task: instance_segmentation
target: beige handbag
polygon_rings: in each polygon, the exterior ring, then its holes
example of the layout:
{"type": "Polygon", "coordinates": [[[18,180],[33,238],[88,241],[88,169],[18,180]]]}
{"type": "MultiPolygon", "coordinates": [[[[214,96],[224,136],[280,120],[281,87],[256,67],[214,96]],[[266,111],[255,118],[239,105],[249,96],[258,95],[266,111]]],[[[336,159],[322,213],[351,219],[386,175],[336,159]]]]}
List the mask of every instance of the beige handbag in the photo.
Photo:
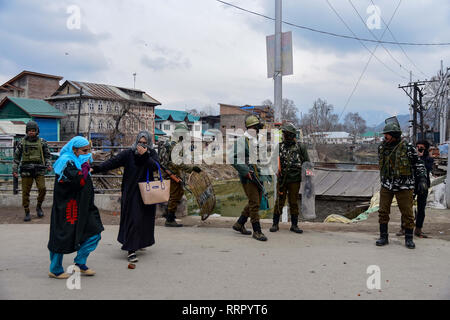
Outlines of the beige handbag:
{"type": "Polygon", "coordinates": [[[163,180],[161,171],[160,167],[158,163],[156,163],[158,167],[160,179],[156,181],[149,181],[149,170],[147,170],[147,182],[139,182],[139,187],[142,199],[145,205],[151,205],[155,204],[168,202],[170,195],[170,180],[163,180]]]}

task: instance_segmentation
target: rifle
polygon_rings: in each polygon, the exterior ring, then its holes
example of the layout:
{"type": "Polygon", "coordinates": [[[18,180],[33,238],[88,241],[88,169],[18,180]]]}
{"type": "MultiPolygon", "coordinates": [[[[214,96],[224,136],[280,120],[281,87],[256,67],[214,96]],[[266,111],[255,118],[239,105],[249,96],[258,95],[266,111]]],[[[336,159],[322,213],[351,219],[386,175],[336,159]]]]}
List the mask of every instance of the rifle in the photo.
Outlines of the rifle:
{"type": "Polygon", "coordinates": [[[181,183],[184,189],[188,191],[189,193],[193,193],[192,192],[187,186],[184,180],[176,175],[170,170],[161,164],[160,165],[161,169],[168,175],[170,179],[177,183],[181,183]]]}
{"type": "Polygon", "coordinates": [[[268,194],[263,184],[260,180],[255,172],[255,171],[250,170],[249,173],[252,179],[251,181],[255,183],[262,194],[261,204],[260,206],[260,210],[265,210],[269,209],[268,198],[268,194]]]}

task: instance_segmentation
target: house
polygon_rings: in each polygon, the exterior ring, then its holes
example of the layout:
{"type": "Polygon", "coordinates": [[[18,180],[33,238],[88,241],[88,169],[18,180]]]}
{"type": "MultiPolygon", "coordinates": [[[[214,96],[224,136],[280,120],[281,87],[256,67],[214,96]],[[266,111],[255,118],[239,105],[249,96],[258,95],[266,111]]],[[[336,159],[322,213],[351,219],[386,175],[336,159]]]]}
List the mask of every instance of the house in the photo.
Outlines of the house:
{"type": "Polygon", "coordinates": [[[63,78],[59,76],[45,74],[29,71],[23,71],[2,85],[0,87],[0,101],[8,96],[35,99],[44,99],[52,95],[59,87],[59,83],[63,78]]]}
{"type": "MultiPolygon", "coordinates": [[[[0,122],[6,121],[8,125],[13,125],[12,132],[4,132],[7,134],[12,134],[17,135],[16,128],[20,125],[22,126],[31,120],[32,120],[38,123],[40,130],[40,136],[48,141],[60,141],[60,131],[61,121],[66,115],[56,109],[45,101],[36,99],[31,99],[11,97],[5,97],[0,103],[0,122]]],[[[22,134],[25,135],[25,130],[22,134]]]]}
{"type": "Polygon", "coordinates": [[[202,122],[200,117],[192,115],[185,111],[174,110],[160,109],[155,109],[155,124],[156,128],[166,133],[168,137],[171,137],[174,131],[177,124],[184,123],[186,124],[191,132],[191,136],[196,140],[202,140],[202,122]]]}
{"type": "Polygon", "coordinates": [[[357,140],[358,142],[365,143],[376,143],[380,141],[382,136],[382,134],[374,131],[368,131],[361,135],[361,138],[357,140]]]}
{"type": "Polygon", "coordinates": [[[345,132],[317,132],[311,134],[307,136],[304,140],[305,143],[314,143],[337,144],[345,144],[349,143],[349,144],[353,143],[353,139],[349,133],[345,132]]]}
{"type": "Polygon", "coordinates": [[[78,133],[92,140],[94,146],[111,145],[111,139],[115,140],[115,144],[130,145],[134,142],[139,131],[145,130],[154,133],[155,106],[162,104],[141,90],[131,89],[109,85],[75,81],[66,81],[46,100],[57,109],[67,114],[67,118],[63,119],[61,126],[61,138],[67,141],[78,133]],[[117,123],[120,131],[125,134],[119,136],[113,134],[117,123]]]}
{"type": "Polygon", "coordinates": [[[247,105],[243,106],[239,106],[224,104],[220,104],[220,129],[225,138],[227,129],[237,130],[241,129],[246,132],[245,121],[246,117],[252,114],[258,115],[266,124],[266,129],[270,129],[273,127],[274,119],[274,113],[272,108],[268,106],[253,106],[247,105]]]}

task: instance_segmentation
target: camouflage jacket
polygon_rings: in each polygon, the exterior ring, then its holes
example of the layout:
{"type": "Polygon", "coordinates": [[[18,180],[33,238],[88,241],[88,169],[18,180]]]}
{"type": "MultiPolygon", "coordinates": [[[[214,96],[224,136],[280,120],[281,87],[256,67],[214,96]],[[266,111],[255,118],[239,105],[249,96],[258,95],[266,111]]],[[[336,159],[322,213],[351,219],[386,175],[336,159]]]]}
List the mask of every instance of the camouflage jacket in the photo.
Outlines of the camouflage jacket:
{"type": "Polygon", "coordinates": [[[423,178],[426,180],[427,174],[424,162],[420,159],[416,150],[412,144],[405,141],[404,139],[399,142],[394,144],[389,144],[382,142],[378,148],[378,152],[380,169],[380,176],[381,186],[391,191],[410,190],[414,189],[416,180],[423,178]]]}
{"type": "Polygon", "coordinates": [[[38,147],[38,143],[29,142],[26,137],[19,142],[16,148],[14,153],[13,168],[13,173],[20,173],[22,177],[25,177],[33,175],[33,171],[38,175],[46,175],[47,168],[51,166],[51,154],[46,140],[38,137],[41,146],[40,151],[38,147]],[[23,161],[27,154],[34,152],[39,160],[34,161],[26,163],[23,161]],[[30,148],[30,143],[32,145],[30,148]]]}
{"type": "Polygon", "coordinates": [[[305,162],[309,162],[310,160],[305,146],[299,143],[289,143],[283,142],[280,143],[279,154],[281,175],[280,176],[280,184],[283,185],[286,183],[299,182],[301,181],[302,173],[302,164],[305,162]]]}
{"type": "MultiPolygon", "coordinates": [[[[171,142],[167,142],[159,146],[158,155],[160,160],[160,164],[174,173],[175,175],[180,176],[182,172],[191,173],[194,165],[188,165],[183,163],[179,164],[176,164],[173,162],[172,155],[173,150],[177,144],[177,143],[173,141],[171,142]]],[[[179,154],[180,159],[183,159],[183,148],[180,149],[179,154]]],[[[167,174],[164,175],[167,177],[167,174]]]]}

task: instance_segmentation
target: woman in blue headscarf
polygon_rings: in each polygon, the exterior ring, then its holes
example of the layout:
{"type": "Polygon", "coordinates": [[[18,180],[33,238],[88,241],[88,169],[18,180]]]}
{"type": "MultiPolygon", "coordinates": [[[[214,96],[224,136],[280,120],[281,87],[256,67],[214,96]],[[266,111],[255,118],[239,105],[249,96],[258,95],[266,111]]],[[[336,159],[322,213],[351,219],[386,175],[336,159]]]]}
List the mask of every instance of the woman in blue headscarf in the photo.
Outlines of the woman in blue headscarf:
{"type": "Polygon", "coordinates": [[[49,277],[60,279],[66,279],[70,276],[65,272],[62,265],[63,255],[78,251],[74,262],[83,274],[92,276],[96,272],[86,266],[86,262],[89,255],[97,246],[101,238],[100,234],[104,230],[98,209],[94,204],[94,193],[92,180],[90,176],[90,163],[92,159],[89,141],[82,137],[77,136],[71,140],[61,149],[60,156],[54,165],[55,175],[54,195],[50,227],[50,234],[48,246],[51,263],[49,277]]]}

